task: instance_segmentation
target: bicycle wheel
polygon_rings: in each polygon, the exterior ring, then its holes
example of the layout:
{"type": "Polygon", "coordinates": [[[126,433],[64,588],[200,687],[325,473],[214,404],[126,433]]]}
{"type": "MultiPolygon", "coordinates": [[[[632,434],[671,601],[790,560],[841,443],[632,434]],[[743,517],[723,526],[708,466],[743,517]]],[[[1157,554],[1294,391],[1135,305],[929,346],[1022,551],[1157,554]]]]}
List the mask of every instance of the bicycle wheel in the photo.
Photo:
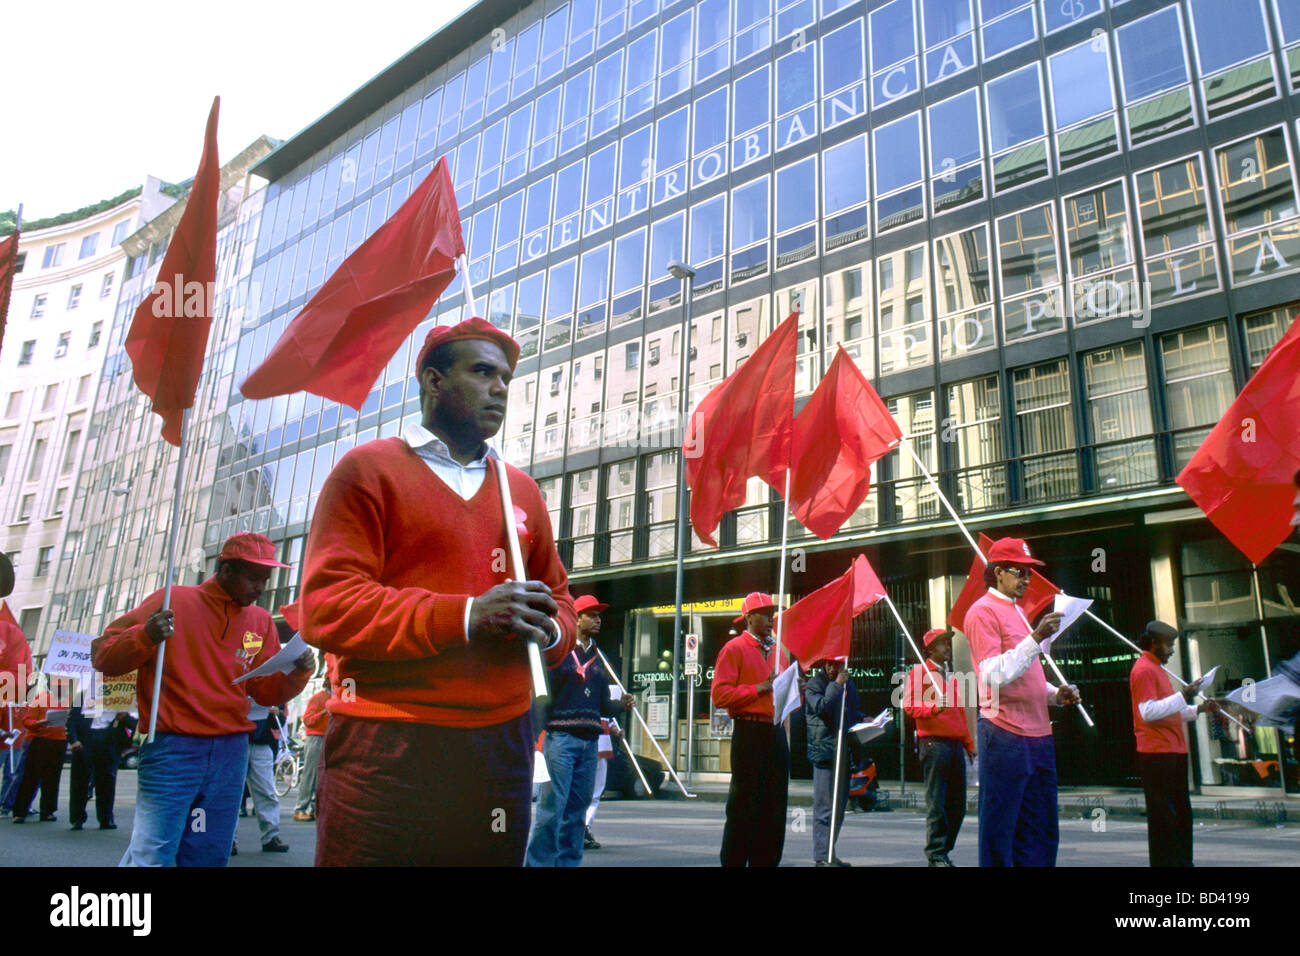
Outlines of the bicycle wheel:
{"type": "Polygon", "coordinates": [[[276,762],[274,769],[274,781],[276,794],[282,798],[288,794],[296,782],[296,766],[292,757],[286,756],[276,762]]]}

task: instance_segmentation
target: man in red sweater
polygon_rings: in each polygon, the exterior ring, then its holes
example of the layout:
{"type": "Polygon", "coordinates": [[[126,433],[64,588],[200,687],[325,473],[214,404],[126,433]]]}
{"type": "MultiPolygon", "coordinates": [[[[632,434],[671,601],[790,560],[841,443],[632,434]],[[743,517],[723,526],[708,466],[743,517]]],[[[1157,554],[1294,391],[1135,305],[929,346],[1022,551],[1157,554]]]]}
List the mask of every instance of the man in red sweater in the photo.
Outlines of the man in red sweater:
{"type": "Polygon", "coordinates": [[[231,683],[279,652],[281,646],[270,613],[255,605],[275,567],[288,567],[275,560],[275,544],[258,533],[238,533],[226,541],[218,557],[216,574],[198,586],[173,586],[170,610],[161,610],[163,590],[154,591],[140,606],[114,621],[92,644],[92,664],[107,677],[136,671],[141,731],[147,733],[152,704],[157,645],[167,640],[155,740],[140,748],[137,805],[131,841],[121,866],[225,866],[231,849],[248,761],[249,733],[255,726],[248,718],[248,696],[266,706],[280,706],[302,691],[314,667],[314,654],[308,650],[296,660],[292,674],[276,673],[231,683]]]}
{"type": "Polygon", "coordinates": [[[1199,692],[1199,684],[1193,682],[1176,693],[1163,667],[1173,656],[1178,631],[1162,621],[1151,621],[1137,641],[1143,653],[1135,662],[1130,675],[1133,723],[1147,811],[1149,862],[1152,867],[1189,867],[1193,865],[1193,838],[1192,817],[1188,791],[1188,750],[1185,724],[1201,713],[1216,713],[1220,707],[1211,699],[1197,705],[1192,702],[1199,692]]]}
{"type": "MultiPolygon", "coordinates": [[[[11,811],[25,763],[28,740],[18,717],[19,706],[27,697],[28,684],[36,677],[29,644],[5,602],[0,599],[0,705],[4,712],[0,722],[0,761],[4,762],[0,775],[0,817],[11,811]]],[[[7,596],[13,589],[13,567],[4,555],[0,553],[0,597],[7,596]]]]}
{"type": "Polygon", "coordinates": [[[49,690],[41,691],[33,696],[29,705],[19,711],[19,721],[29,740],[26,764],[16,792],[13,811],[13,824],[25,823],[28,808],[38,787],[40,788],[40,822],[51,822],[57,819],[55,815],[62,768],[67,746],[66,728],[63,723],[51,724],[50,710],[63,710],[65,719],[69,704],[69,692],[61,679],[53,678],[49,690]]]}
{"type": "Polygon", "coordinates": [[[415,365],[421,389],[422,424],[405,427],[400,437],[375,440],[350,451],[336,465],[322,488],[308,539],[300,610],[303,638],[335,656],[317,808],[317,865],[522,865],[529,831],[534,733],[531,723],[531,683],[524,640],[537,642],[554,668],[573,648],[577,621],[544,500],[532,479],[516,468],[506,467],[528,581],[512,581],[496,467],[486,440],[500,429],[519,348],[516,342],[479,317],[430,331],[415,365]]]}
{"type": "Polygon", "coordinates": [[[775,604],[770,595],[752,591],[743,601],[740,620],[746,622],[746,631],[725,644],[717,657],[711,691],[714,706],[725,708],[733,720],[731,759],[732,771],[720,857],[723,866],[778,866],[783,852],[789,776],[789,750],[784,725],[774,724],[773,681],[789,663],[784,654],[777,663],[772,635],[775,604]]]}
{"type": "Polygon", "coordinates": [[[316,819],[315,795],[318,765],[323,739],[328,723],[329,715],[326,708],[331,692],[328,675],[321,690],[309,697],[302,719],[305,739],[303,761],[303,771],[298,783],[299,800],[292,818],[296,821],[310,821],[316,819]]]}
{"type": "Polygon", "coordinates": [[[927,808],[927,840],[925,852],[930,867],[951,867],[950,853],[955,844],[966,810],[966,755],[975,756],[976,750],[967,722],[958,680],[952,672],[952,632],[942,629],[930,629],[923,637],[925,661],[914,666],[908,673],[904,698],[904,710],[916,723],[919,755],[925,783],[927,808]],[[927,671],[934,676],[943,692],[940,697],[927,671]]]}

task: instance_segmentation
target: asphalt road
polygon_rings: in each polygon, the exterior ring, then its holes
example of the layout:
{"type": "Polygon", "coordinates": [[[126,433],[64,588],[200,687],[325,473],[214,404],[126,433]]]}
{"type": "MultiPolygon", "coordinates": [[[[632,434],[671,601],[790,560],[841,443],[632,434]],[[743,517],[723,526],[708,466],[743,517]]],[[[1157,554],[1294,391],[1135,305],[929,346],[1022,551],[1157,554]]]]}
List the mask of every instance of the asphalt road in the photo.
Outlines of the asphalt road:
{"type": "MultiPolygon", "coordinates": [[[[593,828],[603,847],[587,853],[583,866],[610,867],[664,866],[673,867],[716,867],[724,817],[723,803],[668,798],[660,801],[605,801],[593,828]]],[[[135,795],[135,771],[123,771],[118,774],[117,831],[99,831],[92,820],[87,830],[71,832],[67,818],[68,773],[63,773],[57,823],[37,823],[34,815],[21,827],[0,818],[0,866],[114,866],[129,842],[135,795]]],[[[1300,863],[1300,828],[1231,822],[1196,821],[1195,852],[1197,866],[1294,866],[1300,863]]],[[[859,866],[923,866],[924,818],[919,812],[848,814],[838,852],[844,860],[859,866]]],[[[1145,822],[1130,820],[1082,819],[1063,810],[1058,866],[1146,867],[1147,861],[1145,822]]],[[[237,836],[241,854],[231,859],[231,867],[310,867],[314,853],[314,824],[292,822],[293,793],[283,801],[281,837],[291,848],[288,854],[261,853],[257,822],[254,817],[240,818],[237,836]]],[[[791,810],[784,860],[786,866],[812,866],[811,810],[797,807],[791,810]]],[[[951,858],[959,868],[977,865],[976,820],[971,814],[951,858]]]]}

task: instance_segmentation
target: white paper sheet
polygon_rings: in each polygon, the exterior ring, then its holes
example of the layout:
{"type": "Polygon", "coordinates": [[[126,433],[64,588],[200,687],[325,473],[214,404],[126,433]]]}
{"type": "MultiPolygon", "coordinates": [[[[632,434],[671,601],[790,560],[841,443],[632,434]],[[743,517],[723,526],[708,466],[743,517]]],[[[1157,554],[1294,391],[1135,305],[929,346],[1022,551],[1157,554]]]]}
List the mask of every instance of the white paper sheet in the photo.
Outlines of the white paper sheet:
{"type": "Polygon", "coordinates": [[[260,666],[235,679],[232,683],[237,684],[254,677],[259,677],[277,673],[289,673],[295,669],[295,661],[310,648],[296,632],[292,639],[282,647],[280,651],[260,666]]]}
{"type": "Polygon", "coordinates": [[[860,722],[849,728],[849,732],[855,734],[858,738],[859,742],[864,744],[884,734],[892,724],[894,717],[893,709],[886,708],[869,721],[860,722]]]}
{"type": "Polygon", "coordinates": [[[1270,678],[1240,687],[1228,694],[1226,699],[1260,715],[1257,724],[1263,726],[1291,726],[1294,719],[1287,716],[1294,708],[1300,707],[1300,685],[1282,673],[1270,678]]]}
{"type": "Polygon", "coordinates": [[[1094,600],[1073,597],[1063,593],[1059,593],[1054,596],[1053,611],[1064,615],[1056,631],[1051,637],[1040,642],[1040,647],[1043,654],[1048,654],[1053,643],[1090,607],[1094,600]]]}
{"type": "Polygon", "coordinates": [[[1201,693],[1203,694],[1214,687],[1215,682],[1220,665],[1216,665],[1205,674],[1197,681],[1201,693]]]}
{"type": "Polygon", "coordinates": [[[799,671],[799,666],[797,662],[789,665],[775,680],[773,684],[774,725],[780,725],[789,714],[799,707],[801,698],[797,678],[799,671]]]}

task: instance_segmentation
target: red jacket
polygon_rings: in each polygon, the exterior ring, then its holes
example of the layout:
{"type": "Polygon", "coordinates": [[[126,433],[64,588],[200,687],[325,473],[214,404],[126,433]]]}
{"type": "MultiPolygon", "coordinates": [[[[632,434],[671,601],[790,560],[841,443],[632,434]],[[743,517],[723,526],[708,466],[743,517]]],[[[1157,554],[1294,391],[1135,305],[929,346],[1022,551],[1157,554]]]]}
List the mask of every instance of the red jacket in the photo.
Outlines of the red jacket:
{"type": "MultiPolygon", "coordinates": [[[[732,717],[759,717],[771,722],[774,715],[772,691],[759,695],[757,685],[767,680],[773,672],[775,656],[770,650],[766,657],[760,649],[757,638],[747,631],[725,644],[716,661],[711,691],[714,706],[725,708],[732,717]]],[[[778,675],[790,662],[783,649],[780,666],[776,668],[778,675]]]]}
{"type": "Polygon", "coordinates": [[[1168,698],[1174,693],[1171,682],[1154,653],[1147,650],[1136,660],[1130,674],[1131,708],[1138,753],[1165,753],[1184,754],[1188,752],[1187,737],[1183,719],[1180,711],[1153,723],[1145,721],[1140,715],[1139,704],[1148,701],[1168,698]]]}
{"type": "MultiPolygon", "coordinates": [[[[239,607],[213,577],[198,586],[173,586],[171,598],[176,630],[166,643],[159,717],[159,731],[206,737],[250,732],[255,726],[248,718],[248,696],[264,706],[281,706],[304,689],[311,671],[267,675],[235,684],[231,682],[266,661],[281,649],[270,613],[258,606],[239,607]]],[[[103,635],[92,642],[92,664],[106,676],[118,676],[138,669],[137,684],[141,732],[146,734],[151,711],[157,646],[144,635],[144,624],[162,606],[163,590],[157,590],[133,611],[112,622],[103,635]]]]}
{"type": "Polygon", "coordinates": [[[308,701],[302,718],[306,736],[323,736],[326,730],[329,715],[326,706],[331,694],[322,689],[311,696],[308,701]]]}
{"type": "MultiPolygon", "coordinates": [[[[531,682],[525,650],[518,640],[492,638],[469,643],[464,632],[467,602],[510,577],[497,473],[490,464],[480,490],[467,502],[449,488],[400,437],[372,441],[345,454],[322,486],[307,543],[299,609],[304,640],[338,657],[330,677],[335,693],[327,706],[331,713],[381,720],[463,727],[490,726],[520,717],[531,707],[531,682]]],[[[561,639],[544,655],[551,667],[559,663],[575,645],[576,617],[545,504],[535,482],[520,470],[507,468],[528,578],[549,584],[557,605],[561,639]]]]}
{"type": "Polygon", "coordinates": [[[922,664],[917,664],[908,672],[903,701],[905,713],[915,721],[918,737],[935,737],[959,740],[970,754],[976,751],[967,722],[959,684],[955,674],[949,674],[945,681],[938,665],[927,658],[924,665],[936,676],[946,695],[952,702],[952,706],[942,708],[938,706],[934,685],[922,670],[922,664]]]}
{"type": "Polygon", "coordinates": [[[37,739],[44,739],[56,741],[66,741],[66,728],[62,726],[39,726],[46,720],[51,709],[50,704],[57,703],[48,692],[41,692],[32,696],[29,706],[18,709],[15,715],[16,725],[23,727],[27,742],[37,739]]]}

